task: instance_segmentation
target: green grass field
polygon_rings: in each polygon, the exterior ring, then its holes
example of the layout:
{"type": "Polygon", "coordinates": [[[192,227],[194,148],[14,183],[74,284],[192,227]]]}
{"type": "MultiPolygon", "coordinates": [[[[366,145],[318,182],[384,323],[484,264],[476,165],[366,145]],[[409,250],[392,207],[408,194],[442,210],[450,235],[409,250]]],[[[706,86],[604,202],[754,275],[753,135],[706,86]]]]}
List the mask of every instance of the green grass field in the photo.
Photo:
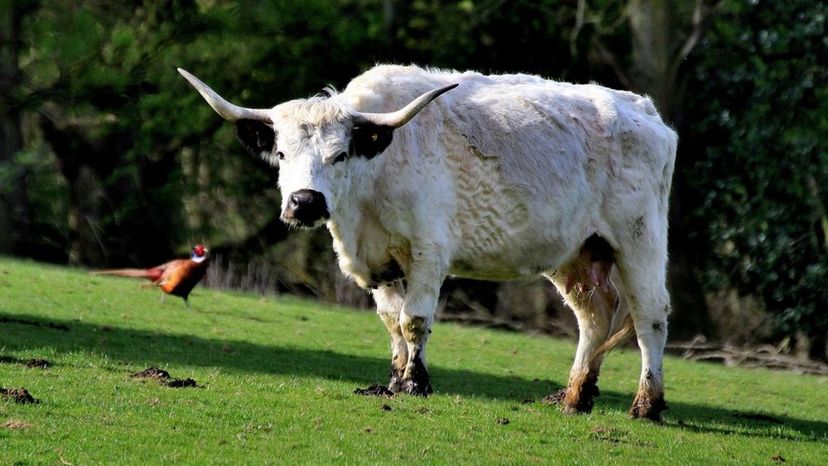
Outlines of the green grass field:
{"type": "Polygon", "coordinates": [[[626,412],[637,385],[639,358],[635,350],[611,353],[604,366],[596,408],[591,415],[568,416],[536,401],[565,384],[575,345],[568,341],[437,323],[429,344],[429,362],[435,394],[427,399],[404,396],[389,399],[352,395],[355,388],[386,381],[389,354],[386,331],[377,317],[370,313],[289,298],[265,298],[196,288],[189,311],[177,297],[159,302],[160,291],[141,289],[139,281],[91,276],[80,271],[0,258],[0,388],[26,388],[41,403],[29,405],[0,400],[0,464],[317,464],[338,463],[397,464],[406,462],[448,464],[772,464],[776,463],[828,465],[828,378],[778,372],[732,368],[668,358],[665,363],[668,409],[663,425],[627,419],[626,412]],[[152,365],[168,371],[175,377],[196,379],[198,388],[172,388],[129,376],[152,365]],[[53,365],[48,368],[27,368],[24,361],[43,357],[53,365]]]}

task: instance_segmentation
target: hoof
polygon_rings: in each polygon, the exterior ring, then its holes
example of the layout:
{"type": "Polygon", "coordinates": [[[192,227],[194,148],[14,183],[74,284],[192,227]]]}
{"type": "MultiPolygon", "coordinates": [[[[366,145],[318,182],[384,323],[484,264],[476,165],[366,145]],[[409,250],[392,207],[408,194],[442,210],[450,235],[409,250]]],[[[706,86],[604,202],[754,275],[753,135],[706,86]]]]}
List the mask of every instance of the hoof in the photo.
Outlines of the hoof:
{"type": "Polygon", "coordinates": [[[402,379],[398,377],[392,377],[389,382],[388,387],[391,392],[396,393],[404,392],[405,391],[404,387],[404,383],[402,379]]]}
{"type": "Polygon", "coordinates": [[[594,403],[594,398],[599,396],[600,393],[598,387],[595,383],[584,383],[579,390],[575,390],[571,387],[560,390],[543,398],[542,402],[549,404],[554,404],[559,405],[562,412],[568,414],[591,413],[594,403]]]}
{"type": "Polygon", "coordinates": [[[637,419],[648,419],[652,421],[660,423],[662,421],[661,414],[664,410],[668,409],[663,397],[651,398],[637,395],[629,411],[629,417],[637,419]]]}
{"type": "Polygon", "coordinates": [[[403,387],[404,383],[403,378],[403,371],[397,369],[392,365],[390,372],[389,378],[388,389],[395,393],[405,392],[403,387]]]}
{"type": "Polygon", "coordinates": [[[422,396],[426,397],[433,392],[430,382],[428,380],[422,381],[409,380],[405,380],[402,384],[402,391],[408,394],[416,396],[422,396]]]}
{"type": "Polygon", "coordinates": [[[427,396],[433,392],[430,382],[430,378],[424,365],[420,358],[415,356],[409,364],[406,373],[407,378],[404,376],[401,381],[402,391],[408,394],[418,396],[427,396]]]}

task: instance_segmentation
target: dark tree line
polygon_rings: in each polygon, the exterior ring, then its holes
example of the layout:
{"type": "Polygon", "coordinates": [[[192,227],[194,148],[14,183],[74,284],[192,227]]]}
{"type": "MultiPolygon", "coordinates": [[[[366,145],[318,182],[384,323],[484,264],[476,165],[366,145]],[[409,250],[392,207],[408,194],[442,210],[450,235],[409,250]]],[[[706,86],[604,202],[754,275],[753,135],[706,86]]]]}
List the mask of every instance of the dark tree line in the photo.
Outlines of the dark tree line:
{"type": "MultiPolygon", "coordinates": [[[[682,339],[700,333],[729,340],[738,328],[721,316],[745,312],[762,323],[750,328],[754,340],[787,341],[825,360],[828,294],[823,285],[828,277],[828,155],[824,136],[828,134],[826,5],[808,0],[777,2],[738,0],[480,0],[382,0],[242,2],[148,1],[50,1],[2,0],[0,12],[0,253],[86,266],[152,264],[186,250],[194,241],[206,241],[237,272],[254,263],[270,272],[266,287],[365,304],[369,300],[337,277],[325,232],[293,235],[278,220],[277,173],[236,146],[231,126],[222,124],[174,72],[177,65],[192,70],[233,101],[259,107],[313,94],[329,84],[339,87],[376,62],[410,63],[487,72],[527,72],[574,82],[594,82],[649,94],[681,137],[672,202],[670,279],[674,305],[671,334],[682,339]]],[[[505,309],[536,325],[560,319],[558,301],[544,285],[509,284],[496,287],[455,280],[445,288],[445,307],[501,315],[505,309]]]]}

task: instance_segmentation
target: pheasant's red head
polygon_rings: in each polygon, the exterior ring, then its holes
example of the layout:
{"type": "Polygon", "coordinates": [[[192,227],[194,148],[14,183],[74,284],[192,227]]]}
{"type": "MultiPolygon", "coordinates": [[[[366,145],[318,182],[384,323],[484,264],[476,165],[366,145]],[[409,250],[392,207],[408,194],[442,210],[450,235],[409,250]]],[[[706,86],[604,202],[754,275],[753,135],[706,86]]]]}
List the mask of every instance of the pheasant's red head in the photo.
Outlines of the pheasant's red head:
{"type": "Polygon", "coordinates": [[[194,258],[197,258],[204,257],[207,251],[207,250],[203,244],[198,244],[194,246],[192,251],[193,253],[194,258]]]}

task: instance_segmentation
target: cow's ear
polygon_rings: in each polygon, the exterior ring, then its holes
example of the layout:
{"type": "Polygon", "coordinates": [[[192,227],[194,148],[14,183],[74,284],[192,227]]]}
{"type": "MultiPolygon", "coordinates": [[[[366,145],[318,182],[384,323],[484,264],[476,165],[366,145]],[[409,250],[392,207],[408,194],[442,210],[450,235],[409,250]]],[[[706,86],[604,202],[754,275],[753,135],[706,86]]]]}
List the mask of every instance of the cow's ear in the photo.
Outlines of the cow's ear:
{"type": "Polygon", "coordinates": [[[393,138],[393,128],[390,126],[377,125],[366,123],[355,125],[352,129],[350,148],[350,153],[357,156],[361,156],[370,159],[382,153],[390,144],[393,138]]]}
{"type": "Polygon", "coordinates": [[[275,142],[275,133],[273,128],[269,125],[260,120],[244,119],[236,120],[236,131],[237,137],[241,144],[252,154],[267,159],[273,150],[275,142]]]}

